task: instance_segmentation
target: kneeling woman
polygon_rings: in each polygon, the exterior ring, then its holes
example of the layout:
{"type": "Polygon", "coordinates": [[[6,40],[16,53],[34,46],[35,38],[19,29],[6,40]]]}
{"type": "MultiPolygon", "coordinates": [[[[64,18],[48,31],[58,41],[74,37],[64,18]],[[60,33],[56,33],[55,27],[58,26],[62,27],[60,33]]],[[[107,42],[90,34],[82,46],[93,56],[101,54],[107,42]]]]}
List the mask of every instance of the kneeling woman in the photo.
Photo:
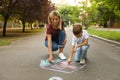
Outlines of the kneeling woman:
{"type": "Polygon", "coordinates": [[[48,51],[49,55],[48,61],[51,62],[53,61],[53,51],[55,51],[59,49],[59,53],[58,57],[61,59],[66,59],[66,58],[63,53],[63,50],[67,40],[66,39],[66,35],[64,27],[64,24],[62,20],[61,21],[61,17],[58,11],[54,10],[49,14],[48,18],[48,22],[49,24],[47,26],[46,37],[45,42],[45,46],[48,47],[48,51]]]}

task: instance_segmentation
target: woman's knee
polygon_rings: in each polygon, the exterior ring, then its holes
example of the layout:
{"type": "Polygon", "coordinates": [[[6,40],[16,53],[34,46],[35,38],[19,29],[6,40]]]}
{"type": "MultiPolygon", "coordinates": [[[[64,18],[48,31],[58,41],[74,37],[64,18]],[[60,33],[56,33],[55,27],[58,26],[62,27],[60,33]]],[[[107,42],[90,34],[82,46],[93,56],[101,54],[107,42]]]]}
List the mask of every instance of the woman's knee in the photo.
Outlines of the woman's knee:
{"type": "Polygon", "coordinates": [[[60,30],[60,32],[58,32],[64,34],[64,30],[60,30]]]}
{"type": "Polygon", "coordinates": [[[60,30],[59,35],[65,36],[65,32],[62,30],[60,30]]]}
{"type": "Polygon", "coordinates": [[[48,47],[48,41],[46,40],[44,44],[45,44],[46,47],[48,47]]]}
{"type": "Polygon", "coordinates": [[[58,50],[58,45],[52,45],[52,51],[54,51],[58,50]]]}
{"type": "MultiPolygon", "coordinates": [[[[54,51],[58,50],[58,44],[56,42],[52,41],[52,51],[54,51]]],[[[48,41],[46,39],[45,43],[45,46],[48,47],[48,41]]]]}

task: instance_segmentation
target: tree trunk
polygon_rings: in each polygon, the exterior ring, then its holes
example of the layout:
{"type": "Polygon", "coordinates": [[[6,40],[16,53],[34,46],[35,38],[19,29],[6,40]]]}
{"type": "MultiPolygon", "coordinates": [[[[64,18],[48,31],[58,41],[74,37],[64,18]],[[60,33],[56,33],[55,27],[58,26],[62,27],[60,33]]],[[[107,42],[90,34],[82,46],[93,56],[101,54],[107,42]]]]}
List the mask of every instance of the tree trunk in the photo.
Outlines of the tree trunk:
{"type": "Polygon", "coordinates": [[[33,29],[33,27],[31,22],[30,25],[32,31],[33,29]]]}
{"type": "Polygon", "coordinates": [[[25,32],[25,21],[24,20],[22,21],[23,27],[22,33],[23,32],[25,32]]]}
{"type": "Polygon", "coordinates": [[[3,31],[3,37],[7,36],[6,35],[6,29],[8,18],[6,17],[4,22],[3,31]]]}

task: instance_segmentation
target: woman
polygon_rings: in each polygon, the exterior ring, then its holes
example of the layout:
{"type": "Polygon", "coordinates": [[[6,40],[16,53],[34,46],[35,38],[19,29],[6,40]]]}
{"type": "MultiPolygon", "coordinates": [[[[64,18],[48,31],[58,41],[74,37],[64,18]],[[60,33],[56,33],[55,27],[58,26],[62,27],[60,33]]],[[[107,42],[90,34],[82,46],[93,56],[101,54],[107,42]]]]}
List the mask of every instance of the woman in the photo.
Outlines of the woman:
{"type": "Polygon", "coordinates": [[[55,51],[59,49],[59,53],[58,57],[61,59],[66,59],[66,58],[63,53],[63,50],[67,40],[66,39],[66,35],[64,27],[64,24],[62,20],[61,21],[61,17],[58,11],[54,10],[49,14],[48,18],[48,22],[49,24],[47,26],[46,37],[45,42],[45,46],[48,47],[48,51],[49,55],[48,61],[51,62],[53,61],[53,51],[55,51]]]}

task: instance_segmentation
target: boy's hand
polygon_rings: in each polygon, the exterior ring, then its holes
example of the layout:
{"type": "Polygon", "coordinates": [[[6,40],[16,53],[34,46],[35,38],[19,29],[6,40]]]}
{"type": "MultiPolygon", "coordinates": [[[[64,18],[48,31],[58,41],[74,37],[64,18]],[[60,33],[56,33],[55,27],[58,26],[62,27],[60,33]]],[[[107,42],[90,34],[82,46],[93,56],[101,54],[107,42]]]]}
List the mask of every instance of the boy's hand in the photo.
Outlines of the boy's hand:
{"type": "Polygon", "coordinates": [[[64,40],[63,44],[65,47],[65,45],[67,41],[68,40],[64,40]]]}
{"type": "Polygon", "coordinates": [[[67,60],[68,64],[69,64],[73,61],[70,59],[67,60]]]}

